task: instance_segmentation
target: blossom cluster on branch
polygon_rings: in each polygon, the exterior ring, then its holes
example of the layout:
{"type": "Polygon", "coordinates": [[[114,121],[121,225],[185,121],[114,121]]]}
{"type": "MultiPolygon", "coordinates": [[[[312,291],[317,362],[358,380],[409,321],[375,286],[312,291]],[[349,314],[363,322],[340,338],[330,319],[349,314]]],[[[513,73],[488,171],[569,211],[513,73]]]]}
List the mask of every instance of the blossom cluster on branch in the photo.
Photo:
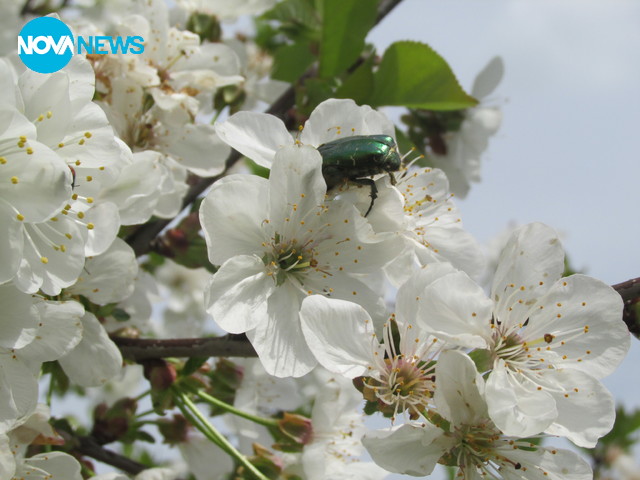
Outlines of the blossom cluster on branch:
{"type": "Polygon", "coordinates": [[[336,1],[252,0],[237,2],[176,1],[173,10],[162,0],[25,3],[24,8],[0,7],[13,35],[33,15],[56,10],[78,35],[139,35],[145,40],[143,53],[77,54],[58,72],[42,74],[27,68],[12,49],[0,61],[0,361],[0,479],[47,478],[114,480],[168,480],[192,475],[197,479],[378,480],[392,473],[429,476],[438,464],[453,468],[461,479],[592,479],[591,467],[579,454],[545,445],[546,437],[564,437],[580,447],[591,448],[614,426],[616,404],[600,380],[614,371],[626,355],[630,342],[620,295],[606,284],[582,274],[565,275],[564,250],[553,228],[536,222],[512,231],[490,273],[481,247],[463,225],[453,195],[464,196],[480,177],[480,157],[502,120],[499,109],[484,103],[501,79],[503,63],[495,58],[478,77],[470,95],[463,91],[445,61],[427,45],[398,41],[379,59],[365,42],[366,32],[398,2],[345,2],[357,20],[351,29],[330,20],[336,1]],[[56,416],[56,403],[74,391],[93,404],[92,426],[56,416]],[[257,18],[255,42],[244,35],[225,40],[223,27],[241,14],[257,18]],[[159,219],[172,222],[138,257],[128,241],[159,219]],[[158,346],[164,338],[182,353],[174,355],[131,353],[132,345],[158,346]],[[386,105],[407,107],[403,131],[377,108],[386,105]],[[425,66],[417,92],[403,75],[411,60],[425,66]],[[160,438],[174,448],[171,461],[154,456],[151,444],[160,438]],[[252,111],[280,97],[280,116],[252,111]],[[213,361],[193,352],[208,342],[220,352],[213,361]],[[207,193],[191,205],[194,184],[212,182],[207,193]],[[104,473],[90,461],[91,456],[125,471],[104,473]],[[388,425],[372,431],[364,420],[374,414],[388,425]],[[232,148],[250,161],[232,167],[232,148]],[[102,450],[110,443],[123,443],[123,453],[102,450]],[[352,43],[335,43],[338,33],[352,43]],[[187,345],[183,337],[201,337],[187,345]]]}

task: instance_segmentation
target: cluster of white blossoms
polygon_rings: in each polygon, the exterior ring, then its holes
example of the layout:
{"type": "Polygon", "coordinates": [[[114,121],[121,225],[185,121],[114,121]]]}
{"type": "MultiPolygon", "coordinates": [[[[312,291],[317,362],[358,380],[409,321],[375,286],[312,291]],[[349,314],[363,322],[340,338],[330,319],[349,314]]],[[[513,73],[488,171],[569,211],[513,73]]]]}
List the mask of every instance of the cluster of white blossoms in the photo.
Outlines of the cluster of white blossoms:
{"type": "MultiPolygon", "coordinates": [[[[378,195],[369,215],[364,216],[371,202],[369,186],[346,184],[328,191],[322,173],[323,159],[317,147],[336,139],[375,134],[393,135],[392,126],[382,114],[348,100],[327,100],[315,109],[299,134],[292,137],[277,118],[243,111],[216,125],[219,137],[260,165],[271,168],[269,179],[232,175],[216,183],[202,204],[200,214],[211,263],[221,266],[205,291],[207,308],[219,326],[232,333],[246,332],[267,372],[278,377],[303,376],[319,363],[331,373],[354,380],[368,404],[391,418],[392,428],[365,434],[363,442],[375,462],[388,471],[419,476],[430,474],[437,463],[458,467],[463,478],[591,478],[590,466],[575,453],[544,446],[526,438],[552,435],[565,437],[581,447],[591,447],[614,425],[614,400],[599,380],[616,369],[629,348],[629,333],[622,320],[622,299],[612,288],[583,274],[563,278],[564,253],[556,232],[541,223],[530,224],[516,230],[501,253],[489,297],[475,281],[484,268],[479,248],[463,228],[448,190],[447,178],[440,170],[411,168],[399,172],[394,183],[385,175],[376,180],[378,195]],[[382,299],[385,278],[398,286],[394,313],[386,313],[382,299]]],[[[356,162],[347,148],[344,162],[356,162]]]]}
{"type": "MultiPolygon", "coordinates": [[[[123,357],[107,332],[124,328],[129,323],[148,323],[157,280],[140,270],[133,249],[117,235],[123,226],[143,224],[154,215],[172,219],[180,210],[189,172],[202,176],[220,174],[230,149],[217,138],[212,125],[195,117],[211,111],[213,96],[220,87],[245,81],[239,74],[240,60],[230,47],[221,43],[202,43],[196,34],[170,26],[168,9],[164,1],[130,2],[98,27],[72,13],[67,21],[76,32],[93,36],[107,30],[145,36],[145,55],[74,55],[64,69],[44,76],[24,67],[13,50],[0,59],[0,297],[0,444],[0,478],[57,478],[80,479],[80,466],[74,458],[61,452],[27,457],[27,446],[42,443],[43,434],[56,446],[65,442],[54,435],[39,399],[39,384],[43,363],[57,361],[71,383],[84,387],[101,386],[123,371],[123,357]]],[[[24,19],[3,4],[0,13],[10,28],[12,47],[24,19]]],[[[203,315],[202,291],[198,307],[184,306],[203,315]]]]}
{"type": "MultiPolygon", "coordinates": [[[[63,389],[55,382],[61,378],[80,389],[119,381],[118,402],[142,375],[134,366],[123,367],[123,355],[110,336],[124,340],[141,334],[172,337],[202,336],[215,329],[246,335],[259,359],[217,365],[144,357],[147,394],[153,397],[154,413],[171,412],[185,428],[174,435],[188,471],[200,480],[252,473],[250,455],[274,466],[274,478],[317,480],[382,480],[391,472],[417,476],[430,475],[437,464],[456,467],[462,479],[591,479],[590,466],[576,454],[539,444],[539,437],[561,436],[581,447],[592,447],[614,424],[614,401],[600,381],[617,367],[629,349],[629,334],[622,320],[622,299],[611,287],[582,274],[563,278],[565,256],[555,231],[537,222],[514,231],[498,259],[489,295],[476,283],[485,273],[485,261],[478,243],[463,227],[452,191],[465,192],[478,177],[478,157],[500,122],[500,111],[485,107],[468,110],[459,131],[447,137],[450,158],[429,158],[434,169],[397,153],[394,124],[380,112],[349,100],[328,99],[317,106],[301,129],[293,135],[277,117],[242,110],[217,123],[221,111],[232,113],[278,97],[287,84],[268,79],[272,58],[241,37],[222,42],[215,21],[269,9],[276,0],[217,1],[177,0],[172,12],[164,0],[93,2],[87,0],[60,7],[73,31],[83,35],[142,35],[146,49],[139,54],[74,55],[66,67],[46,76],[25,68],[14,52],[0,59],[0,464],[0,479],[80,479],[95,474],[71,455],[55,450],[69,440],[51,426],[48,402],[63,389]],[[236,173],[219,178],[191,214],[199,257],[191,265],[211,268],[189,268],[154,254],[140,259],[124,239],[154,217],[175,219],[191,184],[199,177],[221,177],[232,148],[270,171],[268,177],[236,173]],[[233,442],[218,434],[194,406],[195,397],[237,417],[225,417],[233,442]],[[380,413],[389,420],[388,428],[372,432],[365,426],[364,413],[380,413]],[[385,145],[382,159],[357,153],[362,145],[385,145]],[[229,388],[225,399],[209,396],[204,387],[229,388]],[[273,451],[260,446],[284,438],[273,451]],[[359,461],[366,448],[373,462],[359,461]],[[326,144],[336,147],[328,161],[326,144]],[[50,381],[47,395],[40,387],[50,381]]],[[[135,480],[170,480],[185,472],[173,467],[144,470],[135,480]]],[[[473,89],[478,98],[488,94],[499,80],[496,64],[473,89]]],[[[137,410],[125,436],[150,423],[160,427],[167,418],[147,421],[137,410]]],[[[0,20],[13,28],[20,25],[18,8],[7,8],[0,20]]],[[[125,480],[118,472],[92,476],[98,480],[125,480]]]]}

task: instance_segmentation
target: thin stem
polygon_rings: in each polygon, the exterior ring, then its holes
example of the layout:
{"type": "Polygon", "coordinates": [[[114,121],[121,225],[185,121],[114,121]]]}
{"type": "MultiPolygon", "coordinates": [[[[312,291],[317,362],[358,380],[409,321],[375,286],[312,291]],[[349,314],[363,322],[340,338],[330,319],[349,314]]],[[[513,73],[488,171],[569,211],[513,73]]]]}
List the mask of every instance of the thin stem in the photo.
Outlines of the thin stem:
{"type": "Polygon", "coordinates": [[[138,414],[136,414],[135,418],[141,418],[145,416],[156,412],[155,411],[154,409],[149,409],[149,410],[142,412],[138,414]]]}
{"type": "Polygon", "coordinates": [[[240,410],[225,402],[207,394],[200,390],[195,390],[192,392],[203,400],[228,412],[256,423],[268,427],[278,427],[278,420],[253,415],[244,411],[240,410]]]}
{"type": "MultiPolygon", "coordinates": [[[[143,392],[134,398],[135,401],[138,402],[145,397],[151,393],[151,389],[147,389],[147,390],[143,392]]],[[[153,410],[149,411],[152,412],[153,412],[153,410]]],[[[138,415],[141,416],[142,414],[138,415]]]]}
{"type": "Polygon", "coordinates": [[[51,372],[50,375],[50,381],[46,396],[46,402],[47,406],[51,407],[52,402],[52,398],[55,385],[55,377],[53,372],[51,372]]]}
{"type": "Polygon", "coordinates": [[[195,417],[197,421],[193,423],[205,436],[219,446],[252,473],[257,480],[269,480],[257,468],[224,437],[208,420],[198,409],[196,405],[190,400],[186,394],[173,387],[174,398],[177,402],[176,403],[182,412],[188,418],[192,419],[195,417]]]}

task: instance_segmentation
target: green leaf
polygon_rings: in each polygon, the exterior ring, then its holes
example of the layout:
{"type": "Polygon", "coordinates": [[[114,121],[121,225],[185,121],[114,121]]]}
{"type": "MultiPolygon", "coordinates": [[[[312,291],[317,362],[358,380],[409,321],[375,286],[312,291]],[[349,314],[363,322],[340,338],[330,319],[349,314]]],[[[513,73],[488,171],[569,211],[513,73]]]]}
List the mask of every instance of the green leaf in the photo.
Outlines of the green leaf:
{"type": "Polygon", "coordinates": [[[296,27],[300,29],[316,30],[319,26],[319,19],[316,13],[314,3],[307,0],[286,0],[278,3],[270,10],[263,14],[262,18],[268,20],[274,20],[280,22],[284,30],[288,31],[292,30],[296,27]]]}
{"type": "Polygon", "coordinates": [[[374,56],[371,55],[350,75],[346,79],[336,91],[334,95],[335,98],[350,98],[360,105],[369,104],[369,100],[374,88],[373,66],[374,56]]]}
{"type": "Polygon", "coordinates": [[[371,101],[372,106],[392,105],[433,110],[454,110],[467,108],[475,106],[478,102],[461,88],[454,74],[446,61],[429,46],[420,42],[403,41],[392,44],[385,52],[380,65],[374,76],[374,92],[371,101]]]}
{"type": "Polygon", "coordinates": [[[194,373],[207,361],[209,357],[192,357],[187,360],[181,372],[181,376],[188,376],[194,373]]]}
{"type": "Polygon", "coordinates": [[[365,46],[365,38],[370,29],[374,26],[377,14],[377,0],[324,0],[323,11],[323,20],[321,34],[319,76],[325,78],[336,76],[344,71],[356,61],[365,46]]]}
{"type": "Polygon", "coordinates": [[[311,50],[311,44],[308,42],[301,42],[290,45],[284,45],[277,50],[274,55],[274,68],[271,76],[275,79],[291,83],[296,82],[301,75],[307,70],[310,65],[314,62],[315,58],[311,50]]]}

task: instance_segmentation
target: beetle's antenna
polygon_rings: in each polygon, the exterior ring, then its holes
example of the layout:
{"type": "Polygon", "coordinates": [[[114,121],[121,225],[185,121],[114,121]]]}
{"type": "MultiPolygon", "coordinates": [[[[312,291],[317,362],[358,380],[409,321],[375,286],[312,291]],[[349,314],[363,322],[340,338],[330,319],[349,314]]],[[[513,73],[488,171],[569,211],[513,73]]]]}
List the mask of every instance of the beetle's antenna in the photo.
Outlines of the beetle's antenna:
{"type": "MultiPolygon", "coordinates": [[[[419,154],[419,155],[412,159],[404,168],[408,169],[416,162],[421,159],[425,158],[425,154],[419,154]]],[[[402,156],[401,155],[401,160],[404,165],[406,159],[413,153],[417,150],[416,147],[412,147],[409,151],[402,156]]]]}

